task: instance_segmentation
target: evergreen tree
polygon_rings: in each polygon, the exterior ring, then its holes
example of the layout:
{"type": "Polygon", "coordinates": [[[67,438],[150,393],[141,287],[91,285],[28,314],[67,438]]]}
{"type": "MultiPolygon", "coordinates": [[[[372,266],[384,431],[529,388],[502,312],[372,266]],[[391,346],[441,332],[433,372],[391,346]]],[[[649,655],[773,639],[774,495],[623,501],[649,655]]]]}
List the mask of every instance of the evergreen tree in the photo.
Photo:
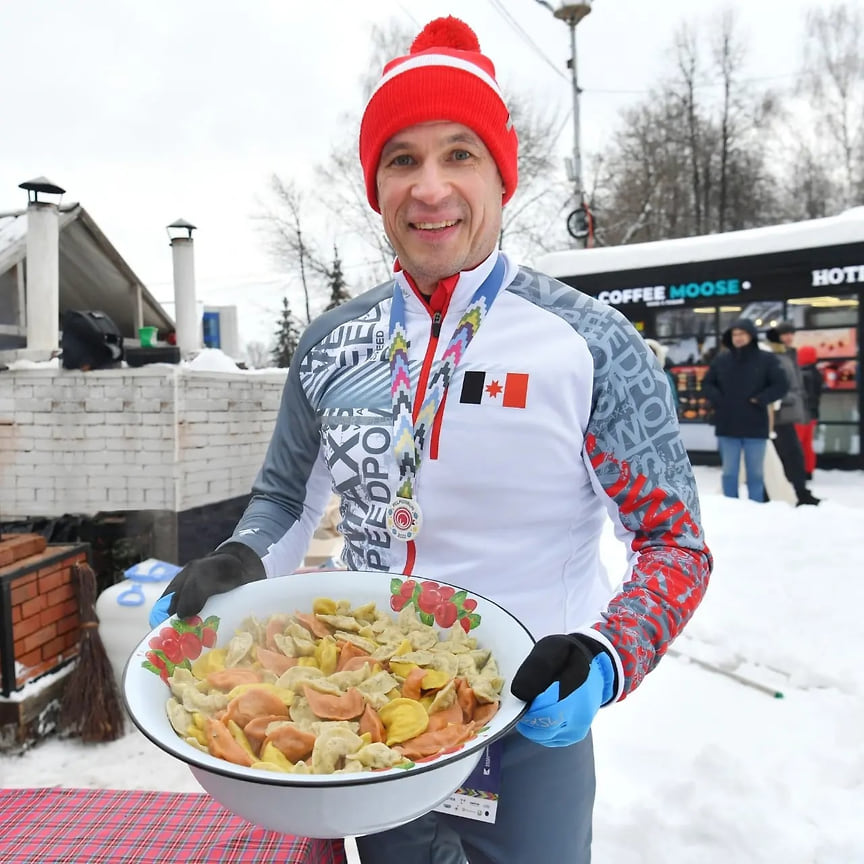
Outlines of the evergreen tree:
{"type": "Polygon", "coordinates": [[[350,297],[344,278],[342,271],[341,261],[338,252],[338,248],[334,245],[334,258],[332,266],[329,271],[330,299],[325,310],[333,309],[347,301],[350,297]]]}
{"type": "Polygon", "coordinates": [[[276,334],[276,343],[271,353],[271,357],[275,365],[280,368],[285,368],[289,367],[294,353],[298,345],[300,337],[300,330],[291,309],[286,295],[282,302],[282,310],[278,328],[276,334]]]}

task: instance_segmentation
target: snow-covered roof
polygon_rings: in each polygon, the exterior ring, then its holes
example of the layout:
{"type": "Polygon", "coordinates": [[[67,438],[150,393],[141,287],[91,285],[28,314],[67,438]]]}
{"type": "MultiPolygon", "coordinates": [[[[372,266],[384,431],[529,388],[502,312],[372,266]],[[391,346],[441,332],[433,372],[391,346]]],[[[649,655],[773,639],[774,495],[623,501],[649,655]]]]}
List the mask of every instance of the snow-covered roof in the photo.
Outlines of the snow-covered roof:
{"type": "Polygon", "coordinates": [[[710,235],[580,250],[576,249],[549,253],[538,258],[535,269],[555,278],[577,275],[642,269],[695,262],[721,260],[797,250],[860,243],[864,243],[864,205],[835,216],[812,220],[710,235]]]}

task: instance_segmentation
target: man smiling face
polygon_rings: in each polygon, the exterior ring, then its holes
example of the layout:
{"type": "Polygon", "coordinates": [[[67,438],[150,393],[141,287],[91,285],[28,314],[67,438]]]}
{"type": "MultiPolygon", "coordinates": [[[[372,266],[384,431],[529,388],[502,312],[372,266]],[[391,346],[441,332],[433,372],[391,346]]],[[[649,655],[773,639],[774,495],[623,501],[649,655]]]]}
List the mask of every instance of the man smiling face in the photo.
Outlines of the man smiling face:
{"type": "Polygon", "coordinates": [[[383,147],[376,177],[378,200],[386,234],[397,253],[402,267],[412,276],[420,292],[431,295],[439,280],[479,265],[496,247],[501,229],[504,186],[494,159],[480,138],[467,126],[449,122],[432,122],[412,126],[394,135],[383,147]]]}

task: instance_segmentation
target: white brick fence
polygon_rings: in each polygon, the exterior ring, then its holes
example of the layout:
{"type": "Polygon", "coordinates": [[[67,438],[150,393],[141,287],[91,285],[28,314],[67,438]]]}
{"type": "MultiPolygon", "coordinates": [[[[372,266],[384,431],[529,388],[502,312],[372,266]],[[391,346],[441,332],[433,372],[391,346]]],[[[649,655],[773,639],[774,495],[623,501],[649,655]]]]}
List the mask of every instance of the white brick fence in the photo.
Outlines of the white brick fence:
{"type": "Polygon", "coordinates": [[[247,495],[265,454],[275,421],[287,371],[237,372],[200,371],[164,364],[145,367],[84,372],[43,367],[0,372],[0,522],[31,516],[56,517],[64,514],[127,511],[167,511],[174,514],[247,495]]]}

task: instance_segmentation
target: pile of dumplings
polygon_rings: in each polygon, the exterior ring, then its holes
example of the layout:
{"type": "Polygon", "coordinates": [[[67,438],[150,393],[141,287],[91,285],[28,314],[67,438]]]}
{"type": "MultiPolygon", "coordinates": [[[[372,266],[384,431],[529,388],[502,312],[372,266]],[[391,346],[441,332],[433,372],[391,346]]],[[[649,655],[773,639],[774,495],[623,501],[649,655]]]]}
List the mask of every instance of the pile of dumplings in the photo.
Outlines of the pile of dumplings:
{"type": "Polygon", "coordinates": [[[166,708],[173,730],[192,746],[233,763],[258,769],[299,774],[348,773],[406,767],[458,750],[492,719],[497,711],[503,684],[495,659],[457,624],[442,633],[420,621],[413,605],[405,606],[396,616],[378,610],[373,602],[353,609],[347,601],[318,598],[311,613],[275,614],[264,620],[247,617],[225,648],[214,648],[201,655],[189,668],[177,667],[168,681],[172,693],[166,708]]]}

